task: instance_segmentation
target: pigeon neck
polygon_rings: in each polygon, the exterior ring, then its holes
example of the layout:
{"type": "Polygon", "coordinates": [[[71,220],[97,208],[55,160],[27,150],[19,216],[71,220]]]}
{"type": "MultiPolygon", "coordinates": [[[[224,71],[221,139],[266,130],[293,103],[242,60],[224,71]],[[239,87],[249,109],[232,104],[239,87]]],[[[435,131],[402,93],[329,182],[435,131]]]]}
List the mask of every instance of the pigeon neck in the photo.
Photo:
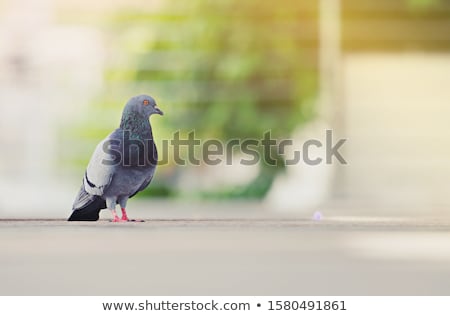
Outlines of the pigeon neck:
{"type": "Polygon", "coordinates": [[[129,112],[125,112],[122,117],[120,128],[123,130],[129,131],[133,135],[149,138],[152,138],[152,131],[150,123],[148,117],[144,117],[138,113],[129,112]]]}

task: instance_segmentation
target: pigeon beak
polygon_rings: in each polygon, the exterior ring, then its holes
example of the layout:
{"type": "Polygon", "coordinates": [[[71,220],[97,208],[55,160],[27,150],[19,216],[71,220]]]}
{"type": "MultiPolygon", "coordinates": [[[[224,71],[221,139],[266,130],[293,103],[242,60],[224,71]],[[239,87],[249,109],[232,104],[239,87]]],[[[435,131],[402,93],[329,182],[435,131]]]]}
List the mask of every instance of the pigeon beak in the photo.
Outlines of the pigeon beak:
{"type": "Polygon", "coordinates": [[[155,113],[156,113],[163,116],[164,115],[163,111],[162,111],[156,106],[153,108],[155,109],[155,113]]]}

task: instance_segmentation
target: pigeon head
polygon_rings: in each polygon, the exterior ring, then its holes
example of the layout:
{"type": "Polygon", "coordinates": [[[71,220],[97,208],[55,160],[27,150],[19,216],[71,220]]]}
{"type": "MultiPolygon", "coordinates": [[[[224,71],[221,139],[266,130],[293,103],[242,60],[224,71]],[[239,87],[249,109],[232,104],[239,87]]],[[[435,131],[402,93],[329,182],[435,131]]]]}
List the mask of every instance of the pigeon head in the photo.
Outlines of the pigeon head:
{"type": "Polygon", "coordinates": [[[120,127],[125,130],[133,131],[136,133],[144,133],[149,129],[151,134],[151,127],[149,122],[149,118],[152,114],[156,114],[163,115],[163,113],[157,106],[155,100],[151,96],[145,95],[139,95],[130,99],[125,106],[122,116],[120,127]]]}
{"type": "Polygon", "coordinates": [[[151,96],[145,95],[139,95],[130,99],[127,103],[125,107],[125,112],[139,114],[145,117],[149,117],[153,114],[163,115],[163,112],[157,107],[156,102],[151,96]]]}

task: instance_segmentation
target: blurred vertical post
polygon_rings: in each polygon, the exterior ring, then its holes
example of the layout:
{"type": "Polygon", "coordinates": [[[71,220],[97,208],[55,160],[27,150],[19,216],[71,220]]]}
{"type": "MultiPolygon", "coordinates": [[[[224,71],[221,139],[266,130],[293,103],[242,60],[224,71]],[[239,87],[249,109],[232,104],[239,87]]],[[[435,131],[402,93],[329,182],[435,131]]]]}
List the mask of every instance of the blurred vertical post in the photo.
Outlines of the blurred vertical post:
{"type": "Polygon", "coordinates": [[[333,127],[340,122],[338,111],[339,106],[341,106],[339,94],[340,92],[340,73],[341,47],[340,43],[341,39],[341,13],[341,0],[319,0],[319,58],[320,84],[319,99],[320,113],[333,127]]]}
{"type": "MultiPolygon", "coordinates": [[[[344,113],[343,102],[341,102],[342,80],[341,63],[342,59],[341,52],[341,0],[319,0],[319,70],[320,74],[319,91],[319,114],[325,120],[325,124],[333,129],[333,133],[335,137],[340,138],[344,131],[344,113]]],[[[330,185],[330,193],[329,200],[339,195],[339,182],[343,175],[338,166],[334,166],[333,175],[330,185]]]]}

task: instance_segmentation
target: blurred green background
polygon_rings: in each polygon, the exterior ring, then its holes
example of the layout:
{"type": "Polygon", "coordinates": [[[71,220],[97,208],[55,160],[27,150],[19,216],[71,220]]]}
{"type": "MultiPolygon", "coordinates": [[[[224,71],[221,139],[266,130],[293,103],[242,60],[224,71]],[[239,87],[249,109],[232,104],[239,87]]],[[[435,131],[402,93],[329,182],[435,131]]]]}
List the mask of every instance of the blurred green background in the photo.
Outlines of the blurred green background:
{"type": "MultiPolygon", "coordinates": [[[[109,133],[123,106],[125,97],[139,93],[151,93],[167,113],[164,119],[152,119],[157,141],[161,149],[161,139],[170,139],[178,129],[184,139],[192,129],[200,139],[218,139],[224,142],[230,139],[261,138],[265,131],[271,130],[274,137],[278,139],[289,137],[295,128],[314,118],[317,113],[315,103],[318,93],[319,1],[304,1],[282,0],[278,2],[249,0],[244,1],[226,0],[211,1],[199,0],[185,2],[173,0],[149,4],[145,10],[135,7],[115,9],[103,16],[91,17],[91,22],[107,34],[109,55],[104,70],[105,88],[80,121],[64,130],[62,143],[81,141],[93,144],[109,133]]],[[[445,2],[437,0],[375,1],[348,1],[342,1],[343,33],[342,47],[347,50],[401,50],[412,47],[424,49],[443,43],[428,41],[427,45],[421,45],[420,35],[431,30],[424,30],[412,22],[442,14],[439,9],[445,2]],[[389,35],[391,30],[373,22],[381,16],[411,22],[397,32],[404,34],[402,40],[388,41],[379,39],[389,35]],[[367,40],[358,42],[358,37],[366,36],[367,40]]],[[[261,164],[258,176],[244,185],[218,188],[196,192],[195,196],[206,198],[263,198],[268,191],[276,174],[283,170],[283,157],[278,157],[279,167],[261,164]]],[[[176,183],[182,168],[172,162],[159,168],[153,184],[141,197],[149,196],[172,197],[180,196],[176,183]]],[[[90,155],[78,155],[64,148],[64,163],[82,170],[88,161],[90,155]]],[[[80,20],[80,16],[65,12],[61,15],[68,23],[80,20]]]]}
{"type": "MultiPolygon", "coordinates": [[[[338,137],[350,137],[345,154],[352,165],[348,168],[320,166],[311,169],[307,166],[284,167],[284,156],[277,156],[278,166],[260,165],[246,168],[219,166],[179,166],[174,163],[169,150],[169,163],[160,166],[152,184],[139,198],[158,197],[206,199],[260,199],[268,197],[278,179],[288,179],[274,192],[277,207],[285,202],[305,200],[312,195],[316,202],[373,198],[377,201],[394,201],[389,192],[404,190],[403,182],[389,187],[392,170],[404,173],[396,179],[412,175],[416,191],[442,186],[420,178],[423,163],[406,167],[404,157],[418,157],[409,144],[417,139],[414,130],[418,116],[426,123],[421,109],[431,105],[438,110],[446,100],[445,89],[434,92],[423,85],[417,86],[420,75],[407,73],[422,63],[428,74],[424,82],[447,82],[438,71],[443,69],[450,46],[450,3],[443,0],[405,0],[279,1],[233,0],[155,1],[133,0],[101,1],[49,0],[22,1],[2,0],[0,4],[0,103],[0,145],[4,148],[0,166],[1,185],[9,195],[26,185],[54,190],[61,186],[60,206],[70,200],[96,144],[118,126],[123,107],[130,96],[143,93],[153,95],[166,115],[152,118],[154,134],[162,155],[162,140],[170,140],[178,130],[184,139],[192,130],[200,140],[217,139],[225,143],[231,139],[261,138],[267,130],[277,139],[291,138],[298,141],[322,136],[325,129],[333,129],[338,137]],[[411,93],[427,88],[425,101],[411,100],[411,93]],[[386,145],[390,139],[407,145],[401,148],[386,145]],[[28,121],[25,138],[21,127],[24,116],[28,121]],[[395,74],[406,74],[404,78],[394,81],[395,74]],[[382,109],[372,114],[372,106],[382,109]],[[378,129],[387,124],[390,129],[378,129]],[[312,187],[317,194],[309,194],[312,187]],[[17,186],[8,183],[17,180],[17,186]]],[[[424,146],[447,132],[436,130],[441,114],[429,109],[430,139],[423,138],[424,146]]],[[[424,200],[437,199],[431,191],[424,200]]],[[[36,193],[36,201],[41,201],[42,194],[36,193]]],[[[436,158],[444,161],[445,153],[436,158]]]]}
{"type": "MultiPolygon", "coordinates": [[[[146,92],[154,96],[167,115],[163,118],[151,119],[160,149],[162,139],[172,139],[174,132],[179,130],[184,139],[192,129],[201,140],[216,139],[225,142],[233,138],[243,139],[250,138],[261,140],[264,133],[270,130],[276,139],[287,138],[295,128],[314,116],[314,100],[318,90],[317,33],[317,2],[281,1],[277,6],[269,1],[202,1],[196,0],[184,3],[177,1],[166,1],[163,6],[149,12],[131,9],[113,13],[104,19],[102,26],[111,36],[110,49],[120,54],[120,60],[115,56],[108,61],[104,74],[107,89],[98,96],[90,111],[77,126],[71,127],[70,136],[73,141],[82,137],[85,141],[94,143],[109,133],[112,125],[110,119],[99,125],[97,113],[116,112],[110,116],[116,118],[123,106],[125,96],[146,92]]],[[[278,157],[280,167],[261,164],[258,176],[242,186],[220,188],[198,193],[199,198],[262,198],[268,191],[275,175],[282,169],[282,157],[278,157]]],[[[185,167],[172,164],[160,166],[152,187],[140,196],[152,195],[170,197],[179,195],[174,184],[177,174],[185,167]]],[[[89,157],[82,159],[70,154],[67,162],[84,169],[89,157]]]]}

